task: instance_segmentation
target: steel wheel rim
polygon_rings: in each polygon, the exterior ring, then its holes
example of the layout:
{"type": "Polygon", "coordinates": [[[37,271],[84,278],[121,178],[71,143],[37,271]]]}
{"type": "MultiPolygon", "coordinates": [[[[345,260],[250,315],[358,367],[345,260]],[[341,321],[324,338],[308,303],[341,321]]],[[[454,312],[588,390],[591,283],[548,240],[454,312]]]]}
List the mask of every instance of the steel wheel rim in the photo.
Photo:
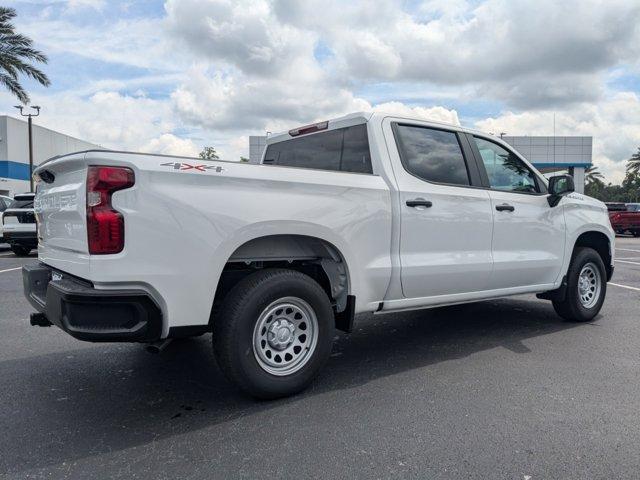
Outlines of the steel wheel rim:
{"type": "Polygon", "coordinates": [[[253,337],[253,350],[256,360],[262,369],[273,375],[280,376],[292,375],[306,365],[311,358],[316,347],[318,338],[318,323],[316,315],[312,307],[305,301],[296,297],[283,297],[273,302],[262,311],[254,328],[253,337]]]}
{"type": "Polygon", "coordinates": [[[582,267],[578,279],[578,297],[581,304],[584,308],[591,308],[599,301],[601,290],[601,275],[599,270],[595,264],[589,262],[582,267]]]}

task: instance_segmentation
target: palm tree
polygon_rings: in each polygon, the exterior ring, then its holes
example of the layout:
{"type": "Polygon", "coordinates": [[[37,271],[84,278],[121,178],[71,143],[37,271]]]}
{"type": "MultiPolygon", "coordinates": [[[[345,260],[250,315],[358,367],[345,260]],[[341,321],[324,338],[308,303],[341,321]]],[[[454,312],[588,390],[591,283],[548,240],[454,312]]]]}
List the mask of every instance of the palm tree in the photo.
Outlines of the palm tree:
{"type": "Polygon", "coordinates": [[[627,162],[626,170],[628,175],[629,174],[636,176],[640,175],[640,147],[638,147],[638,151],[634,154],[631,157],[627,162]]]}
{"type": "Polygon", "coordinates": [[[18,80],[20,73],[35,80],[43,86],[49,86],[50,82],[47,76],[42,71],[30,64],[30,62],[47,63],[47,57],[33,47],[33,41],[24,35],[15,33],[14,26],[11,21],[16,15],[15,9],[0,6],[0,84],[2,84],[24,104],[29,104],[29,96],[18,80]]]}
{"type": "Polygon", "coordinates": [[[596,184],[600,184],[604,185],[603,178],[604,180],[604,175],[599,171],[597,166],[591,166],[585,169],[585,181],[586,185],[596,184]]]}

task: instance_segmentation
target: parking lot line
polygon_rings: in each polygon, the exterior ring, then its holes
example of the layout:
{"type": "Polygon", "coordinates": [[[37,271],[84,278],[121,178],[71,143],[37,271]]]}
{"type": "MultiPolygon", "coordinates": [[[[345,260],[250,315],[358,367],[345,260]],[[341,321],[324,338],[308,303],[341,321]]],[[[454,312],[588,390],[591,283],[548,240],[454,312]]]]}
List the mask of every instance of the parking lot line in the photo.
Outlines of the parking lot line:
{"type": "Polygon", "coordinates": [[[611,282],[608,282],[609,285],[618,286],[616,287],[624,288],[636,291],[640,291],[640,288],[624,285],[611,282]]]}
{"type": "Polygon", "coordinates": [[[640,262],[636,262],[624,260],[622,260],[617,259],[614,261],[618,262],[628,264],[640,265],[640,262]]]}
{"type": "Polygon", "coordinates": [[[8,269],[2,270],[0,270],[0,273],[10,272],[11,271],[19,270],[23,267],[17,267],[15,268],[8,269]]]}

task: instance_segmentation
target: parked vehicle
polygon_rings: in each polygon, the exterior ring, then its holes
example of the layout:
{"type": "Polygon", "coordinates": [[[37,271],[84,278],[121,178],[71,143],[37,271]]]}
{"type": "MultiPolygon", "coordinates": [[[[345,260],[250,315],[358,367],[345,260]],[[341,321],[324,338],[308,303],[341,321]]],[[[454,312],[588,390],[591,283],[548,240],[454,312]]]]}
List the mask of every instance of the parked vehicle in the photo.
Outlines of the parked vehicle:
{"type": "Polygon", "coordinates": [[[625,211],[627,210],[626,203],[622,202],[605,202],[605,206],[606,205],[609,212],[621,211],[625,211]]]}
{"type": "Polygon", "coordinates": [[[3,235],[6,243],[10,245],[12,251],[18,256],[27,256],[37,245],[36,223],[34,211],[34,193],[23,193],[15,196],[13,201],[5,211],[2,218],[3,228],[3,235]]]}
{"type": "Polygon", "coordinates": [[[571,176],[556,176],[548,182],[522,156],[498,138],[457,126],[377,113],[361,113],[302,127],[269,138],[262,165],[106,151],[87,151],[52,159],[37,167],[38,189],[35,204],[39,226],[39,264],[24,266],[25,294],[37,311],[30,320],[36,325],[54,324],[78,339],[92,341],[154,342],[212,331],[214,352],[222,371],[245,392],[266,399],[295,393],[307,386],[330,355],[335,328],[351,332],[355,313],[374,312],[378,314],[476,301],[531,292],[552,301],[557,314],[571,321],[589,321],[600,311],[613,270],[614,237],[604,203],[574,192],[571,176]]]}
{"type": "Polygon", "coordinates": [[[609,216],[612,227],[617,234],[623,234],[627,232],[631,233],[635,237],[640,236],[640,203],[626,203],[628,204],[608,204],[609,216]]]}
{"type": "Polygon", "coordinates": [[[9,206],[11,204],[12,200],[11,198],[6,196],[0,195],[0,243],[5,243],[4,238],[2,224],[2,220],[4,212],[9,206]]]}

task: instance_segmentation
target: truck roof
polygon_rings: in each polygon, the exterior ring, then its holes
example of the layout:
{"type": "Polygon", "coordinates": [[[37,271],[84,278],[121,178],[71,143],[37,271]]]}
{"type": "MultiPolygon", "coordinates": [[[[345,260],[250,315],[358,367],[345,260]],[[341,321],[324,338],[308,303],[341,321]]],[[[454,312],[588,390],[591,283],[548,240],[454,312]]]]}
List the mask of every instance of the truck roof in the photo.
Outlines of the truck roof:
{"type": "MultiPolygon", "coordinates": [[[[349,126],[369,122],[374,119],[383,119],[387,117],[391,117],[403,120],[424,122],[436,126],[442,126],[464,132],[474,134],[488,135],[487,133],[476,129],[472,129],[459,125],[447,122],[429,119],[418,115],[406,115],[389,112],[379,111],[360,111],[327,120],[328,126],[327,130],[349,126]]],[[[280,132],[270,135],[267,139],[267,145],[291,139],[296,137],[290,135],[291,130],[280,132]]],[[[305,125],[311,126],[316,124],[305,125]]],[[[298,129],[304,128],[299,126],[298,129]]],[[[321,121],[317,123],[325,123],[321,121]]]]}

